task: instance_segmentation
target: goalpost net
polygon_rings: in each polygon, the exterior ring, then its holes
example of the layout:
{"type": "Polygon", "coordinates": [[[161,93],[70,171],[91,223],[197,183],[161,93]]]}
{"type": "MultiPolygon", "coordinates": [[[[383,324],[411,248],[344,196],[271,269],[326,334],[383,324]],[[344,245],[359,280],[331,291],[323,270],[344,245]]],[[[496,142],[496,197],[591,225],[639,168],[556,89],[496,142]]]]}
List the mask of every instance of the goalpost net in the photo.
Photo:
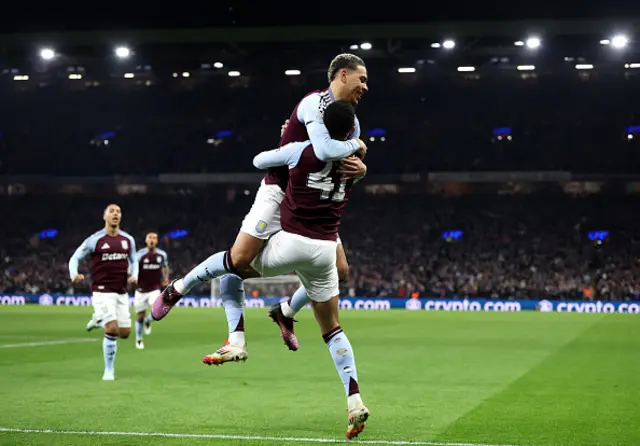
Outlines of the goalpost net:
{"type": "MultiPolygon", "coordinates": [[[[245,298],[252,298],[255,290],[256,297],[262,298],[269,297],[281,298],[287,296],[292,296],[295,291],[300,285],[300,280],[297,275],[283,275],[274,277],[246,279],[244,282],[245,298]]],[[[220,284],[219,277],[211,281],[211,297],[214,299],[218,298],[220,293],[220,284]]]]}

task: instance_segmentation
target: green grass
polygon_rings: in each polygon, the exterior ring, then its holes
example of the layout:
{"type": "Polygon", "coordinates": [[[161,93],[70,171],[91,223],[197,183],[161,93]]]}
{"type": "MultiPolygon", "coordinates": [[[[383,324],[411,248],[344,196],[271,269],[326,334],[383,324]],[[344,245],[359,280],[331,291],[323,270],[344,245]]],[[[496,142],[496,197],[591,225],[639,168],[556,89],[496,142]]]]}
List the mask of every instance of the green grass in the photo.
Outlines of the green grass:
{"type": "MultiPolygon", "coordinates": [[[[360,312],[350,311],[342,313],[342,323],[355,349],[362,394],[373,415],[360,439],[492,444],[589,446],[640,445],[640,420],[637,408],[640,401],[640,319],[634,315],[528,313],[360,312]]],[[[119,342],[115,382],[102,382],[101,332],[83,332],[90,308],[30,307],[0,307],[0,427],[65,431],[150,432],[342,439],[346,426],[346,404],[343,389],[310,311],[302,311],[297,329],[302,349],[289,353],[280,340],[276,326],[266,317],[266,310],[248,310],[246,325],[250,357],[246,364],[231,364],[210,368],[200,363],[201,357],[217,348],[227,333],[222,309],[176,309],[166,320],[155,324],[153,334],[145,339],[146,351],[135,350],[133,339],[119,342]],[[2,348],[3,345],[94,338],[96,342],[2,348]]],[[[145,437],[41,433],[0,432],[1,445],[27,444],[212,445],[317,445],[304,441],[145,437]]]]}

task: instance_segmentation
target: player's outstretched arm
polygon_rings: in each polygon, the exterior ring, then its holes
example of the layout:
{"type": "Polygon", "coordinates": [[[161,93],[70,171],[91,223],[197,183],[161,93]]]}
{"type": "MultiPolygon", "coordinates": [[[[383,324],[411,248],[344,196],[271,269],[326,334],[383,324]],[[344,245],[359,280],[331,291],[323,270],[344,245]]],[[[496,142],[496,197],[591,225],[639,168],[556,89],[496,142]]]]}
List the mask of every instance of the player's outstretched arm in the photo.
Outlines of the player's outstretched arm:
{"type": "Polygon", "coordinates": [[[303,151],[310,143],[310,141],[303,142],[295,142],[287,144],[279,148],[262,152],[255,156],[253,162],[254,166],[259,169],[265,169],[273,167],[282,166],[286,165],[292,167],[296,165],[303,151]]]}

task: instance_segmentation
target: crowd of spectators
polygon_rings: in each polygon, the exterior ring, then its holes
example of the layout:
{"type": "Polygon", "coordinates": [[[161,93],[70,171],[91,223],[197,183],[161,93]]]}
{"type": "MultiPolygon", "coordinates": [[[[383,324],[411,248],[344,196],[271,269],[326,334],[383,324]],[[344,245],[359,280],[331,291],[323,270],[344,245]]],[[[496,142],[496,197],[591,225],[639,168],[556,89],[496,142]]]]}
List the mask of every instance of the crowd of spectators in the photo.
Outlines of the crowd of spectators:
{"type": "MultiPolygon", "coordinates": [[[[452,197],[421,195],[397,195],[375,196],[356,190],[350,200],[340,231],[350,265],[350,277],[341,290],[343,295],[405,297],[411,296],[452,297],[595,299],[607,300],[638,299],[640,295],[640,235],[636,229],[640,211],[633,196],[594,196],[577,198],[556,194],[517,196],[475,195],[452,197]],[[594,230],[608,231],[608,236],[601,241],[589,240],[588,233],[594,230]],[[459,239],[443,238],[443,233],[452,230],[461,231],[459,239]]],[[[102,227],[101,214],[109,199],[98,197],[25,197],[2,200],[3,217],[0,235],[0,292],[5,293],[72,293],[66,263],[76,247],[88,236],[102,227]],[[43,239],[36,234],[46,228],[58,230],[56,237],[43,239]]],[[[117,198],[123,210],[122,228],[134,236],[140,249],[147,230],[159,231],[162,237],[174,228],[187,229],[188,236],[175,239],[163,238],[161,247],[168,251],[172,277],[179,277],[210,254],[230,247],[253,198],[253,193],[230,200],[223,191],[213,188],[191,195],[158,196],[144,195],[117,198]]],[[[258,285],[247,287],[247,293],[263,294],[270,292],[258,285]]],[[[202,285],[192,291],[196,294],[210,294],[209,285],[202,285]]],[[[86,288],[79,287],[74,292],[86,292],[86,288]]],[[[88,271],[88,262],[80,270],[88,271]]]]}

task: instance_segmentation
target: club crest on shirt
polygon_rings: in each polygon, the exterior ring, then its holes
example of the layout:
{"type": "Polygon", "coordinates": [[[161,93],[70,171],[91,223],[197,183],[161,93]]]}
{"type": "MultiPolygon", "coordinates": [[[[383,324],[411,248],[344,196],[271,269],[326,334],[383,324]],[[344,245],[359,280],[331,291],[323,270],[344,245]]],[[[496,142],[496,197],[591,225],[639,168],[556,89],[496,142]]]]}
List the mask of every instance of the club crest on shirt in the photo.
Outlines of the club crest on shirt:
{"type": "Polygon", "coordinates": [[[268,224],[264,221],[260,220],[257,224],[255,228],[256,232],[260,234],[264,233],[267,228],[268,224]]]}
{"type": "Polygon", "coordinates": [[[123,249],[127,250],[128,248],[128,244],[127,240],[123,240],[121,241],[122,247],[123,249]]]}

